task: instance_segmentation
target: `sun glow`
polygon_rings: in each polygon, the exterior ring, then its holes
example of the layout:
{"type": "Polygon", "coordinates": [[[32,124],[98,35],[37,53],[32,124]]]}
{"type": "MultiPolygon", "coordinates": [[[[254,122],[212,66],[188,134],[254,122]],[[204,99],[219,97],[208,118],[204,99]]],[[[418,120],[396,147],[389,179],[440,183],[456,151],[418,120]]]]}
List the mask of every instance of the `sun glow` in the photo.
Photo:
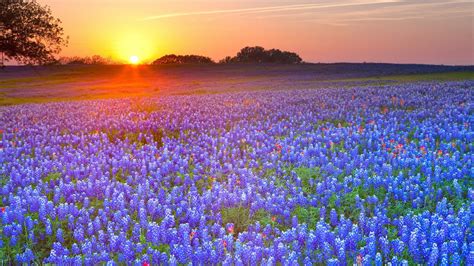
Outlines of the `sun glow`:
{"type": "Polygon", "coordinates": [[[154,60],[158,57],[156,52],[166,50],[159,41],[144,29],[135,29],[137,28],[129,29],[125,28],[120,30],[120,32],[111,32],[111,37],[113,40],[110,45],[111,56],[119,61],[130,64],[137,65],[143,64],[154,60]],[[135,60],[139,61],[137,63],[133,62],[135,60]]]}
{"type": "Polygon", "coordinates": [[[134,55],[130,57],[129,60],[130,63],[135,65],[139,63],[140,60],[138,56],[134,55]]]}

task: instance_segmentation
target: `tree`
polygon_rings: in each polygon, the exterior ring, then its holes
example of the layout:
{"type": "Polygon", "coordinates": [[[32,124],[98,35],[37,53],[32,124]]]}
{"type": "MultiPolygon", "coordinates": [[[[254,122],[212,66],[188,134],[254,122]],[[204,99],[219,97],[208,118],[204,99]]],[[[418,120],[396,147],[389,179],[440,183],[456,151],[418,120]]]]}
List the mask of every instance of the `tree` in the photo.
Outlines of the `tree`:
{"type": "Polygon", "coordinates": [[[259,46],[253,47],[247,47],[243,48],[239,51],[235,57],[227,57],[221,60],[220,63],[267,63],[290,64],[297,64],[302,62],[301,57],[297,54],[292,52],[282,51],[278,49],[273,49],[267,50],[259,46]]]}
{"type": "Polygon", "coordinates": [[[30,64],[45,64],[54,61],[54,54],[59,53],[62,47],[67,44],[67,37],[64,37],[64,33],[60,20],[52,16],[49,6],[43,6],[35,1],[7,0],[0,0],[0,25],[2,26],[0,37],[0,51],[4,53],[6,60],[15,60],[21,63],[30,64]]]}
{"type": "Polygon", "coordinates": [[[214,64],[214,62],[211,58],[203,56],[197,55],[180,55],[170,54],[168,55],[163,56],[160,58],[155,60],[152,64],[156,65],[171,64],[214,64]]]}
{"type": "Polygon", "coordinates": [[[254,46],[256,47],[246,47],[242,49],[238,52],[236,57],[238,62],[255,62],[260,63],[268,61],[266,52],[264,48],[259,46],[254,46]]]}
{"type": "Polygon", "coordinates": [[[109,65],[116,64],[118,63],[109,58],[105,58],[99,55],[94,55],[90,57],[87,56],[85,57],[74,56],[70,57],[62,57],[58,59],[58,64],[65,65],[109,65]]]}
{"type": "Polygon", "coordinates": [[[233,58],[230,56],[226,56],[226,57],[220,60],[219,63],[220,64],[225,64],[232,63],[233,58]]]}

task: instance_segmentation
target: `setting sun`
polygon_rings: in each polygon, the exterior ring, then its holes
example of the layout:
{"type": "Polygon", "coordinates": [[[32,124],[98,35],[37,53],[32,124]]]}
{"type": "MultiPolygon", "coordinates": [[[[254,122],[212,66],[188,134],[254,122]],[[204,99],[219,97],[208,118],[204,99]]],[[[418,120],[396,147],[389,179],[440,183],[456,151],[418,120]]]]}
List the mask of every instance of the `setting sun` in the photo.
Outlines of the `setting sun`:
{"type": "Polygon", "coordinates": [[[132,64],[138,64],[139,62],[139,57],[134,55],[129,58],[129,62],[132,64]]]}

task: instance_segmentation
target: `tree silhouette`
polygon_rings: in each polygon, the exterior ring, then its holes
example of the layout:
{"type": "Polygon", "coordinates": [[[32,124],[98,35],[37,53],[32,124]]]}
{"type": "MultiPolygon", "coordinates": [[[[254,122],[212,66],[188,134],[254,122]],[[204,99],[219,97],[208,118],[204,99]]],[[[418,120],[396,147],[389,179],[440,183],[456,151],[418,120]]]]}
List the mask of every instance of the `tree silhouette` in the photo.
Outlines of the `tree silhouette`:
{"type": "Polygon", "coordinates": [[[76,56],[66,57],[62,57],[58,59],[57,63],[61,65],[109,65],[116,64],[118,63],[114,61],[110,58],[105,58],[99,55],[94,55],[90,57],[89,56],[83,57],[76,56]]]}
{"type": "Polygon", "coordinates": [[[259,63],[268,61],[268,56],[264,48],[259,46],[254,46],[256,47],[246,47],[242,49],[238,52],[236,57],[239,63],[240,62],[255,62],[259,63]]]}
{"type": "Polygon", "coordinates": [[[67,45],[67,38],[64,37],[64,33],[60,20],[52,16],[50,8],[39,4],[35,1],[4,0],[0,0],[0,24],[1,28],[0,35],[0,51],[4,53],[6,60],[15,60],[21,63],[30,64],[45,64],[54,61],[54,54],[59,53],[63,45],[67,45]]]}
{"type": "Polygon", "coordinates": [[[211,58],[203,56],[195,55],[180,55],[170,54],[162,57],[154,61],[152,64],[156,65],[171,64],[214,64],[214,62],[211,58]]]}
{"type": "Polygon", "coordinates": [[[297,64],[302,62],[301,57],[297,54],[292,52],[282,51],[278,49],[273,49],[267,50],[259,46],[253,47],[245,47],[240,50],[235,57],[227,57],[221,60],[220,63],[267,63],[290,64],[297,64]]]}

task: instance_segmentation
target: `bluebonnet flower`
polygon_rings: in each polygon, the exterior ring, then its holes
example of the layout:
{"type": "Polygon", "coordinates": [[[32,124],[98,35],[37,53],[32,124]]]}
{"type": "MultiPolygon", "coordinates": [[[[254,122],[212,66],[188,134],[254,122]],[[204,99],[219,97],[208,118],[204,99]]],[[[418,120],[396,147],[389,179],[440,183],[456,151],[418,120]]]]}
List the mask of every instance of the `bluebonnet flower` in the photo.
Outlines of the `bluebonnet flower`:
{"type": "Polygon", "coordinates": [[[451,264],[454,265],[461,265],[461,259],[458,253],[456,251],[451,257],[451,264]]]}
{"type": "Polygon", "coordinates": [[[106,265],[109,266],[116,266],[117,264],[114,260],[110,260],[108,261],[107,261],[106,265]]]}
{"type": "Polygon", "coordinates": [[[82,228],[80,227],[76,227],[74,230],[73,235],[76,241],[81,242],[84,240],[84,232],[82,228]]]}
{"type": "Polygon", "coordinates": [[[416,258],[420,257],[419,256],[418,251],[419,246],[418,237],[418,228],[415,228],[415,230],[411,232],[410,236],[409,245],[409,249],[411,254],[416,258]]]}
{"type": "Polygon", "coordinates": [[[396,265],[398,265],[399,261],[397,257],[398,256],[393,256],[391,260],[391,264],[395,266],[396,265]]]}
{"type": "Polygon", "coordinates": [[[375,234],[376,233],[372,232],[369,235],[368,239],[367,237],[367,251],[368,255],[369,255],[374,258],[376,255],[376,247],[375,238],[375,234]]]}
{"type": "Polygon", "coordinates": [[[467,258],[466,259],[466,265],[473,265],[474,263],[474,250],[471,250],[469,253],[467,258]]]}
{"type": "Polygon", "coordinates": [[[444,252],[441,256],[441,264],[439,265],[450,265],[449,262],[449,258],[447,254],[445,253],[444,252]]]}
{"type": "Polygon", "coordinates": [[[334,209],[331,209],[330,214],[330,218],[331,224],[332,226],[336,226],[338,224],[338,220],[337,213],[334,209]]]}
{"type": "Polygon", "coordinates": [[[169,259],[169,262],[168,262],[170,266],[174,266],[178,265],[178,261],[176,259],[172,254],[169,259]]]}
{"type": "Polygon", "coordinates": [[[339,264],[339,263],[338,259],[334,258],[332,258],[327,261],[327,265],[334,266],[340,265],[339,264]]]}
{"type": "Polygon", "coordinates": [[[63,231],[62,228],[58,228],[57,232],[56,233],[56,240],[61,243],[65,242],[64,241],[63,235],[63,231]]]}

